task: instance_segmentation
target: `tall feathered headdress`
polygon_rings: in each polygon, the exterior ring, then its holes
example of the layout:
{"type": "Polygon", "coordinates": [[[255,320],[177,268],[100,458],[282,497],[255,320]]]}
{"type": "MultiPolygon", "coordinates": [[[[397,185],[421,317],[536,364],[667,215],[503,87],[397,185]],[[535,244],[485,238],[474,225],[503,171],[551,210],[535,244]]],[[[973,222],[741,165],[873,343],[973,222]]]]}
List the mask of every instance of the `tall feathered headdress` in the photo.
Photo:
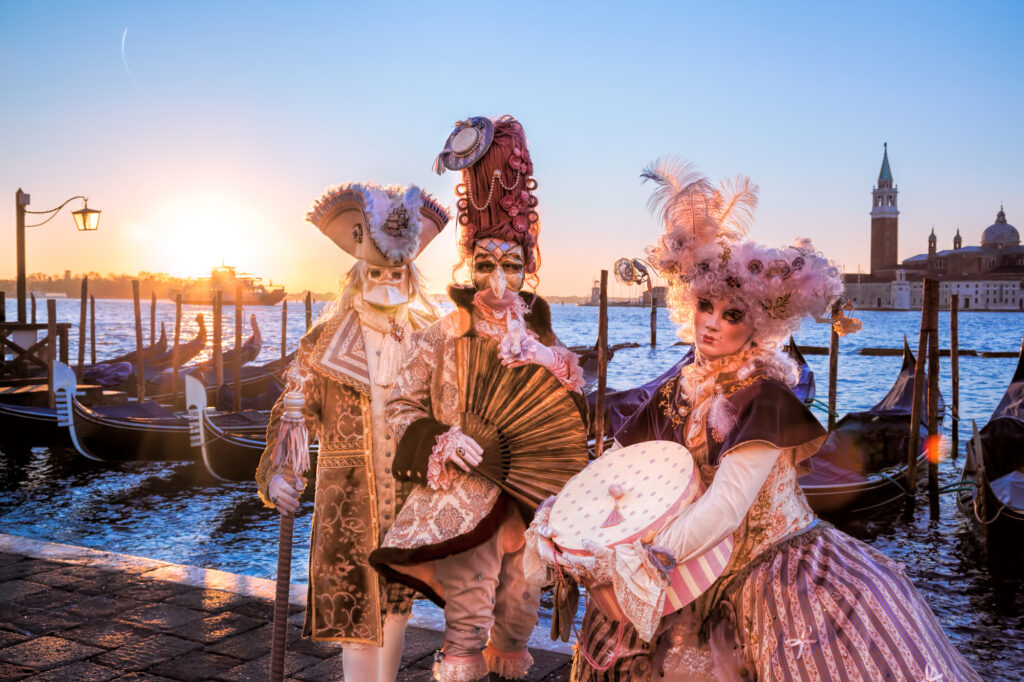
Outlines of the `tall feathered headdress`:
{"type": "Polygon", "coordinates": [[[679,336],[685,340],[691,341],[693,314],[699,297],[726,298],[742,302],[753,322],[755,339],[760,346],[775,347],[797,329],[805,316],[823,314],[842,293],[843,285],[838,268],[814,249],[809,239],[799,239],[787,247],[771,248],[746,238],[758,200],[758,187],[745,176],[737,176],[714,186],[692,163],[664,157],[645,168],[641,174],[642,179],[656,184],[647,207],[663,221],[663,233],[657,243],[647,249],[648,260],[670,284],[669,303],[673,320],[680,324],[679,336]]]}

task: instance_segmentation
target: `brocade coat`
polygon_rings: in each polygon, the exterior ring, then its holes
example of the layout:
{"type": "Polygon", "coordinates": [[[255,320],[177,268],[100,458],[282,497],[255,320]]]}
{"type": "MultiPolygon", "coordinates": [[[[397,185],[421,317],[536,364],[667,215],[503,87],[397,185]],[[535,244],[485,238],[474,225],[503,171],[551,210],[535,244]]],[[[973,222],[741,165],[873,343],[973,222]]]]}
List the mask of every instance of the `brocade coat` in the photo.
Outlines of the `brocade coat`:
{"type": "MultiPolygon", "coordinates": [[[[362,328],[357,311],[349,308],[313,326],[302,339],[295,363],[312,377],[303,388],[306,401],[304,412],[310,435],[319,439],[319,454],[316,462],[314,509],[310,541],[309,586],[304,633],[316,640],[381,645],[383,621],[387,613],[409,613],[414,593],[410,588],[384,580],[367,564],[367,557],[380,543],[408,494],[408,486],[392,479],[390,465],[396,451],[383,417],[382,404],[373,409],[371,399],[378,390],[372,383],[364,336],[375,333],[362,328]]],[[[284,410],[282,396],[272,410],[266,445],[256,475],[260,497],[271,507],[267,489],[272,476],[282,472],[273,466],[272,455],[276,446],[280,418],[284,410]]],[[[423,328],[430,321],[410,309],[409,324],[414,330],[423,328]]]]}

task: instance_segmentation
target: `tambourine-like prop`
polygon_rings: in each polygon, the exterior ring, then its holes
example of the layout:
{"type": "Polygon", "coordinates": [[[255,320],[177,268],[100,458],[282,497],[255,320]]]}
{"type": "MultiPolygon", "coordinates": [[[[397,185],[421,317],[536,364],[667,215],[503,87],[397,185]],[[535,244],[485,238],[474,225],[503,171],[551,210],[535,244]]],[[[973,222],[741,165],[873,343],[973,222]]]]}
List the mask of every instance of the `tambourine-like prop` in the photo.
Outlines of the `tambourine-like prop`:
{"type": "MultiPolygon", "coordinates": [[[[659,531],[703,492],[698,470],[689,451],[679,444],[669,441],[650,441],[608,452],[570,479],[556,498],[550,514],[551,542],[559,553],[590,557],[584,545],[585,538],[607,548],[641,539],[650,543],[659,531]]],[[[732,553],[733,543],[731,535],[704,554],[676,565],[669,573],[670,586],[665,601],[663,615],[670,614],[690,603],[711,586],[724,570],[732,553]]],[[[588,592],[605,615],[614,620],[622,620],[623,616],[611,584],[588,586],[588,592]]]]}

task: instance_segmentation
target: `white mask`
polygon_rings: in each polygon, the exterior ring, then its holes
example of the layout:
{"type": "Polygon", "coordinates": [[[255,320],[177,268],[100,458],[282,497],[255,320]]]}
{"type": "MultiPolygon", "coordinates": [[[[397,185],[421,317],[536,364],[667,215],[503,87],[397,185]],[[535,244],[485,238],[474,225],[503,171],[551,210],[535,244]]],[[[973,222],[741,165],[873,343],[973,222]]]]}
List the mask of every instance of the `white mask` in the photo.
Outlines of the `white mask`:
{"type": "Polygon", "coordinates": [[[490,289],[496,300],[499,300],[503,299],[507,286],[506,277],[502,268],[497,266],[488,279],[490,289]]]}
{"type": "Polygon", "coordinates": [[[407,303],[409,299],[408,270],[407,265],[393,268],[368,265],[364,274],[363,299],[367,302],[386,307],[392,307],[407,303]]]}

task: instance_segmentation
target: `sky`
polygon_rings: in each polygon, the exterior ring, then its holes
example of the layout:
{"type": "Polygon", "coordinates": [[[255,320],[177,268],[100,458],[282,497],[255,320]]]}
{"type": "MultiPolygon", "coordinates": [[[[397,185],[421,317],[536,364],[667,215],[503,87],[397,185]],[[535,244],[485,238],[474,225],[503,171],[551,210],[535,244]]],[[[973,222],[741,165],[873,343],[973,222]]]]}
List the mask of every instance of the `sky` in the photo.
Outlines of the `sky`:
{"type": "MultiPolygon", "coordinates": [[[[868,271],[871,196],[886,141],[899,197],[899,258],[924,252],[933,226],[941,248],[949,248],[958,227],[966,245],[976,244],[1003,203],[1009,222],[1024,228],[1024,6],[1019,2],[749,3],[574,3],[114,2],[4,2],[0,6],[0,240],[0,278],[15,276],[15,189],[30,193],[32,210],[45,210],[81,193],[102,213],[98,232],[76,233],[69,211],[27,234],[28,272],[163,272],[199,276],[222,261],[295,290],[331,291],[353,260],[304,220],[305,211],[327,186],[352,181],[417,184],[453,208],[455,174],[435,175],[430,167],[456,121],[474,115],[514,114],[524,125],[533,157],[542,226],[541,294],[587,295],[594,278],[621,256],[637,257],[659,235],[638,176],[644,165],[665,154],[686,157],[714,179],[743,173],[760,185],[761,198],[751,236],[774,245],[805,235],[849,272],[868,271]]],[[[418,259],[434,291],[451,280],[457,227],[454,220],[418,259]]]]}

